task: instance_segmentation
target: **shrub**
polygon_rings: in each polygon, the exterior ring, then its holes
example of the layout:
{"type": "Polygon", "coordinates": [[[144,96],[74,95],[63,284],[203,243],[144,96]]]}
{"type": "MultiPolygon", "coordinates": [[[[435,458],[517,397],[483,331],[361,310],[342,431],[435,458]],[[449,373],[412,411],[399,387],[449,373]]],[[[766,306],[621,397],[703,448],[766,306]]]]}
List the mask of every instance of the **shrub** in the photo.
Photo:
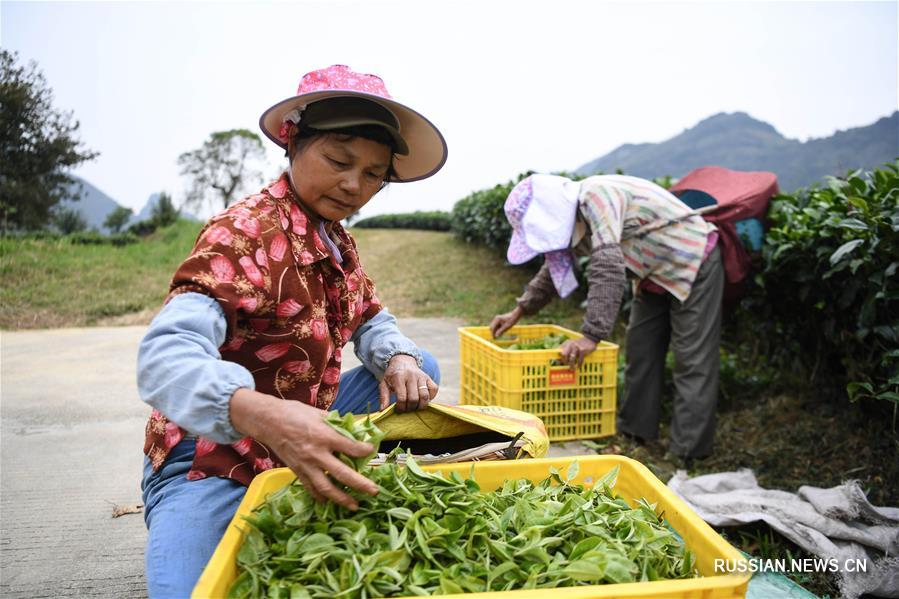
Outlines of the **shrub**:
{"type": "Polygon", "coordinates": [[[136,236],[143,237],[148,236],[157,230],[157,222],[150,220],[142,220],[144,221],[139,221],[129,226],[128,233],[136,236]]]}
{"type": "Polygon", "coordinates": [[[842,178],[828,177],[825,186],[798,190],[795,194],[776,196],[769,212],[770,228],[762,250],[763,270],[756,277],[757,291],[744,301],[741,310],[745,327],[752,327],[754,337],[767,340],[767,355],[784,368],[798,369],[821,388],[843,388],[851,399],[874,397],[899,403],[899,202],[899,162],[868,172],[854,171],[842,178]]]}
{"type": "Polygon", "coordinates": [[[151,210],[151,221],[159,227],[165,227],[175,223],[178,219],[180,215],[180,210],[175,207],[171,197],[167,192],[160,192],[159,196],[157,201],[151,210]]]}
{"type": "Polygon", "coordinates": [[[51,213],[51,220],[54,227],[61,233],[65,235],[78,232],[84,231],[88,228],[88,223],[82,214],[75,208],[64,206],[56,206],[51,213]]]}
{"type": "Polygon", "coordinates": [[[67,235],[67,239],[70,243],[78,245],[103,245],[106,241],[106,237],[96,231],[90,231],[86,232],[78,232],[67,235]]]}
{"type": "Polygon", "coordinates": [[[122,246],[138,242],[139,238],[133,234],[129,233],[120,233],[112,235],[104,235],[96,231],[74,233],[65,237],[71,244],[82,245],[105,245],[122,246]]]}
{"type": "Polygon", "coordinates": [[[386,214],[360,219],[352,224],[352,226],[362,228],[407,229],[450,231],[451,218],[450,213],[443,211],[417,211],[412,213],[386,214]]]}
{"type": "Polygon", "coordinates": [[[120,206],[118,206],[108,214],[105,219],[103,224],[111,233],[115,234],[119,233],[132,217],[133,213],[131,208],[120,206]]]}
{"type": "Polygon", "coordinates": [[[504,251],[508,246],[512,231],[504,212],[504,202],[514,186],[532,172],[521,173],[517,178],[504,183],[496,185],[492,188],[476,191],[457,202],[452,211],[452,230],[455,235],[467,242],[482,244],[492,248],[504,251]]]}

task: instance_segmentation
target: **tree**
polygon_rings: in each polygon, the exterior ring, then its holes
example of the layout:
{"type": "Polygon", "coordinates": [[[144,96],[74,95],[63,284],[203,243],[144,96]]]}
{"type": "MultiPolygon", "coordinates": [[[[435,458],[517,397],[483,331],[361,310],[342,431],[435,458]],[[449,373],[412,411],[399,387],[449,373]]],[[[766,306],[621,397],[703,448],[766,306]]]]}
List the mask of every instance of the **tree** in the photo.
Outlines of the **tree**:
{"type": "Polygon", "coordinates": [[[52,220],[54,207],[63,199],[76,200],[80,198],[80,188],[65,170],[96,157],[98,153],[85,149],[76,137],[80,124],[72,119],[72,114],[55,110],[52,105],[52,91],[34,61],[25,66],[17,66],[18,54],[0,48],[0,226],[3,230],[43,228],[52,220]]]}
{"type": "Polygon", "coordinates": [[[175,207],[170,196],[165,192],[161,192],[158,197],[157,201],[151,210],[151,220],[157,227],[164,227],[172,224],[176,222],[180,214],[180,210],[175,207]]]}
{"type": "Polygon", "coordinates": [[[51,213],[51,220],[56,229],[62,234],[67,235],[77,232],[86,231],[88,223],[78,210],[74,208],[66,206],[55,206],[51,213]]]}
{"type": "Polygon", "coordinates": [[[239,198],[238,194],[250,185],[259,183],[261,173],[254,168],[254,164],[264,160],[265,153],[262,141],[258,135],[244,128],[212,133],[200,148],[180,155],[178,159],[182,175],[191,177],[191,188],[188,192],[185,204],[201,207],[207,200],[214,204],[220,201],[223,208],[227,208],[230,203],[239,198]]]}
{"type": "Polygon", "coordinates": [[[116,234],[120,232],[123,227],[128,223],[133,213],[132,209],[126,207],[118,206],[110,213],[109,213],[104,221],[103,226],[110,230],[111,232],[116,234]]]}

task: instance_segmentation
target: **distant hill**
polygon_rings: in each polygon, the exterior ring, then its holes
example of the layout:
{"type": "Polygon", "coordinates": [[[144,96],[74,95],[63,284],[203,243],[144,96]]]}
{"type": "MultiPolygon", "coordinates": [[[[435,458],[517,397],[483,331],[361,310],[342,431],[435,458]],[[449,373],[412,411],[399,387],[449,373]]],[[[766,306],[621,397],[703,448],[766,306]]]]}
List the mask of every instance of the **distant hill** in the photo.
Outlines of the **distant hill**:
{"type": "Polygon", "coordinates": [[[716,165],[738,170],[760,170],[773,172],[777,175],[781,190],[787,192],[819,182],[827,175],[839,175],[856,168],[876,168],[899,157],[899,110],[867,126],[840,131],[829,137],[802,142],[784,137],[774,127],[743,112],[714,114],[678,135],[660,143],[624,144],[607,154],[578,167],[575,172],[579,174],[614,173],[618,168],[627,174],[642,177],[671,176],[677,178],[700,166],[716,165]]]}
{"type": "Polygon", "coordinates": [[[61,207],[69,207],[78,211],[86,220],[89,228],[96,229],[103,232],[109,232],[102,226],[106,216],[120,205],[106,194],[85,180],[75,176],[76,184],[71,187],[75,188],[72,193],[73,197],[77,192],[77,185],[81,184],[80,201],[64,200],[60,203],[61,207]]]}
{"type": "MultiPolygon", "coordinates": [[[[70,207],[80,212],[87,222],[89,229],[96,229],[104,233],[110,233],[103,225],[107,216],[120,204],[93,185],[84,179],[76,176],[72,177],[81,185],[81,199],[77,201],[63,200],[62,206],[70,207]]],[[[144,220],[150,219],[152,215],[152,210],[159,198],[159,192],[150,195],[144,207],[128,221],[128,225],[144,220]]],[[[182,210],[181,217],[188,220],[199,221],[198,217],[182,210]]]]}
{"type": "MultiPolygon", "coordinates": [[[[129,224],[150,219],[152,216],[152,212],[158,201],[160,196],[160,193],[152,193],[149,197],[145,205],[129,222],[129,224]]],[[[181,218],[194,221],[200,221],[201,219],[193,214],[185,211],[182,207],[180,213],[181,218]]]]}

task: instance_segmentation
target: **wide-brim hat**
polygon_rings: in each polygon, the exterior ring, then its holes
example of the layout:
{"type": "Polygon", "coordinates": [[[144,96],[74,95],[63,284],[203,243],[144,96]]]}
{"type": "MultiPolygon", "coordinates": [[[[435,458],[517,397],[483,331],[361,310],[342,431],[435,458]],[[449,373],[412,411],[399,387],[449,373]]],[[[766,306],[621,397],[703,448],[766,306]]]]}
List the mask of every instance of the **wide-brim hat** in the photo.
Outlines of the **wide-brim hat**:
{"type": "Polygon", "coordinates": [[[310,72],[302,77],[296,95],[281,101],[267,109],[260,118],[260,127],[267,137],[285,150],[288,142],[285,124],[302,122],[308,109],[308,126],[323,130],[370,124],[382,126],[396,142],[397,150],[394,160],[395,175],[389,180],[397,182],[417,181],[432,176],[445,164],[448,152],[444,137],[433,123],[416,111],[392,99],[382,79],[376,75],[356,73],[344,65],[333,65],[328,68],[310,72]],[[347,98],[339,102],[324,103],[326,100],[347,98]],[[310,111],[310,105],[321,103],[310,111]]]}

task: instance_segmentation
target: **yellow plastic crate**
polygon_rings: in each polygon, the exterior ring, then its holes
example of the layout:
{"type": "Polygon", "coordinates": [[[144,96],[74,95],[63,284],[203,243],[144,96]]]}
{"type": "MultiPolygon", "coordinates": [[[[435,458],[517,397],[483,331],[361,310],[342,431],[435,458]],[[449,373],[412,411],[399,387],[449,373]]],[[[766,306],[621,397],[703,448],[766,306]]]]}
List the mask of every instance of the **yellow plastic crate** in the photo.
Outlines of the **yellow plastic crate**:
{"type": "MultiPolygon", "coordinates": [[[[642,497],[651,502],[683,539],[697,557],[697,568],[702,576],[694,579],[586,586],[550,589],[467,594],[474,599],[531,599],[539,597],[558,599],[609,598],[703,599],[744,598],[751,574],[718,574],[715,570],[715,559],[731,560],[730,564],[746,560],[741,555],[659,480],[641,463],[622,456],[593,456],[473,463],[473,477],[485,491],[499,488],[506,479],[526,478],[537,483],[548,476],[551,466],[564,473],[573,460],[579,461],[579,473],[574,483],[587,485],[601,477],[616,465],[621,467],[614,491],[633,505],[635,499],[642,497]]],[[[237,575],[236,557],[243,540],[241,529],[245,527],[241,517],[263,502],[266,496],[293,481],[295,477],[289,469],[281,468],[263,473],[255,478],[221,541],[193,591],[193,598],[224,597],[237,575]]],[[[425,471],[457,472],[467,479],[472,468],[472,463],[426,466],[425,471]]]]}
{"type": "Polygon", "coordinates": [[[502,348],[516,342],[538,339],[550,334],[563,334],[572,339],[583,337],[580,333],[554,325],[523,325],[513,327],[502,337],[515,337],[514,341],[494,341],[488,327],[459,327],[461,373],[460,404],[495,405],[528,412],[543,419],[550,441],[596,438],[615,434],[617,383],[617,365],[618,345],[602,341],[575,372],[566,366],[555,366],[551,364],[561,356],[559,350],[508,350],[502,348]]]}

